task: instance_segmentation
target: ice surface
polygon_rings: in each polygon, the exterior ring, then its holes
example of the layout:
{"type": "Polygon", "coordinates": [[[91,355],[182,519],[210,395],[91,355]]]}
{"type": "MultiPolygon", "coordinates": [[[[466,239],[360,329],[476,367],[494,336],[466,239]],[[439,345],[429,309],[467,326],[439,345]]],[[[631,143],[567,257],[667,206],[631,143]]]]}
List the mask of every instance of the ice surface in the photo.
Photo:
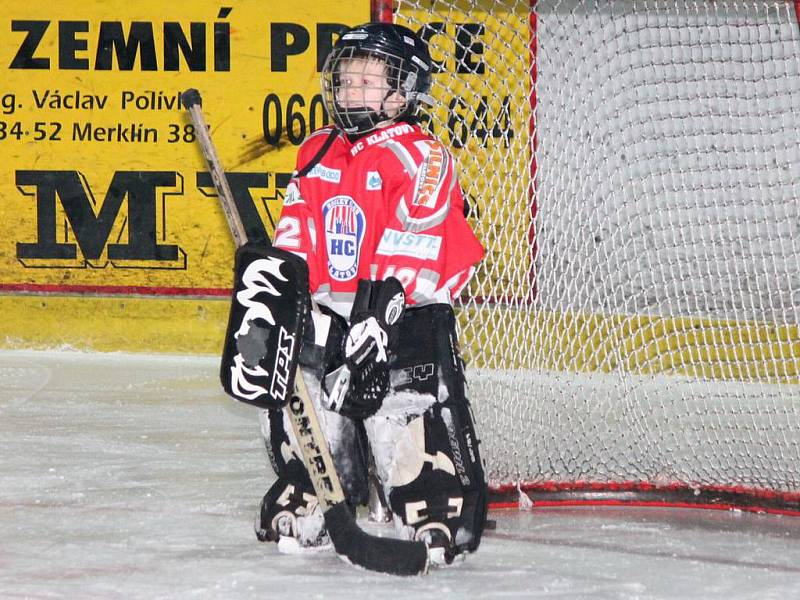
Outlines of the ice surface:
{"type": "MultiPolygon", "coordinates": [[[[652,509],[547,509],[531,512],[493,511],[498,529],[487,533],[479,553],[460,565],[411,580],[359,571],[330,554],[281,555],[274,544],[257,543],[251,528],[255,510],[269,480],[255,409],[231,401],[218,389],[216,359],[204,358],[2,351],[0,363],[0,598],[138,599],[205,598],[481,598],[671,599],[702,598],[781,600],[800,596],[800,519],[740,513],[652,509]]],[[[389,535],[391,526],[369,525],[370,530],[389,535]]]]}

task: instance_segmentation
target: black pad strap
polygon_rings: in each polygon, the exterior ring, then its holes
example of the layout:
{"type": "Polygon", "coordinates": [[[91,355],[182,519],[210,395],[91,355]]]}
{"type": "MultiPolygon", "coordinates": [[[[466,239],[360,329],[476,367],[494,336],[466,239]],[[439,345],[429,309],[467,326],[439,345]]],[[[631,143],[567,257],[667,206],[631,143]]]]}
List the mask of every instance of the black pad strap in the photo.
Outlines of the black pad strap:
{"type": "Polygon", "coordinates": [[[299,178],[308,174],[321,160],[330,148],[338,135],[339,135],[339,131],[334,126],[325,141],[318,151],[307,164],[296,173],[295,177],[299,178]]]}

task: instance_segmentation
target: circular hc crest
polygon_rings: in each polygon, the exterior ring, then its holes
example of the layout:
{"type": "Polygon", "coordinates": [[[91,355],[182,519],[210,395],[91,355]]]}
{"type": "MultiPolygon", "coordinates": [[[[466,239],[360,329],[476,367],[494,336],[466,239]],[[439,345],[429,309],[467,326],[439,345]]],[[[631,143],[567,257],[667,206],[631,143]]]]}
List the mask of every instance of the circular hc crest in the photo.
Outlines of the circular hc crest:
{"type": "Polygon", "coordinates": [[[351,196],[339,195],[328,199],[322,206],[329,274],[334,280],[343,281],[354,278],[358,271],[358,262],[361,245],[365,235],[366,223],[364,212],[351,196]]]}

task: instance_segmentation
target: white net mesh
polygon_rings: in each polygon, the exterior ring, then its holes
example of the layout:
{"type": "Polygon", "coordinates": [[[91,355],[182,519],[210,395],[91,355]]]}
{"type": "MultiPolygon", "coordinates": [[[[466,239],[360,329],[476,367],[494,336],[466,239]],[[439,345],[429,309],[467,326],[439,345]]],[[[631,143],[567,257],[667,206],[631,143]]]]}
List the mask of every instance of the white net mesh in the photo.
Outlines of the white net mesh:
{"type": "Polygon", "coordinates": [[[461,335],[470,368],[470,388],[490,477],[494,483],[557,481],[681,483],[695,487],[759,488],[800,493],[800,69],[799,2],[699,2],[455,1],[396,1],[395,21],[422,31],[439,66],[432,91],[441,104],[430,120],[432,132],[454,148],[475,229],[488,253],[460,311],[461,335]]]}

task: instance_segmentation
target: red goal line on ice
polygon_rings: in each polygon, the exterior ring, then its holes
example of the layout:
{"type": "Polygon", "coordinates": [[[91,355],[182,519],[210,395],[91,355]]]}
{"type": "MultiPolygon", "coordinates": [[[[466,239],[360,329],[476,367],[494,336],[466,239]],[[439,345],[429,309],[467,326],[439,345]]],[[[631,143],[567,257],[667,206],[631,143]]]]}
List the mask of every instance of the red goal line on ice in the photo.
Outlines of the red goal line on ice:
{"type": "Polygon", "coordinates": [[[764,513],[800,517],[800,492],[786,492],[741,486],[692,486],[682,483],[659,485],[649,482],[594,482],[578,481],[574,482],[548,482],[490,485],[489,504],[491,509],[520,509],[527,501],[520,502],[520,493],[524,493],[531,502],[531,509],[550,507],[587,506],[615,506],[681,508],[723,510],[736,510],[754,513],[764,513]]]}

